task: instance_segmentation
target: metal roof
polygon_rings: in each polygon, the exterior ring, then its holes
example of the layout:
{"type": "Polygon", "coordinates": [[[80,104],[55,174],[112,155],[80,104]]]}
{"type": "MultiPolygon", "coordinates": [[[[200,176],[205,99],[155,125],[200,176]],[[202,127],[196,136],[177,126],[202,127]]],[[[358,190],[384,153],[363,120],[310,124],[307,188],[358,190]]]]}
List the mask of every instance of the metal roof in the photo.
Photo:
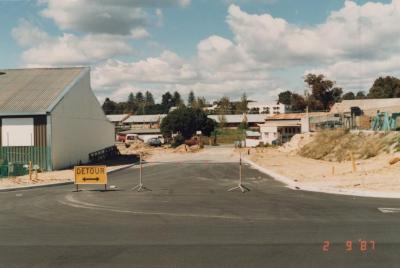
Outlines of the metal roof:
{"type": "Polygon", "coordinates": [[[126,123],[156,123],[161,120],[168,115],[165,114],[158,114],[154,115],[132,115],[123,122],[126,123]]]}
{"type": "MultiPolygon", "coordinates": [[[[215,120],[218,124],[220,121],[220,117],[223,116],[225,117],[226,123],[239,123],[243,122],[243,117],[245,116],[241,114],[239,115],[209,115],[208,118],[215,120]]],[[[264,122],[268,115],[266,114],[248,114],[246,115],[247,119],[247,123],[260,123],[264,122]]]]}
{"type": "Polygon", "coordinates": [[[119,134],[151,134],[160,134],[161,132],[161,130],[159,129],[141,128],[136,128],[138,129],[132,129],[124,131],[119,132],[119,134]]]}
{"type": "Polygon", "coordinates": [[[117,114],[113,115],[107,115],[108,120],[111,122],[121,122],[128,118],[129,116],[129,114],[117,114]]]}
{"type": "Polygon", "coordinates": [[[54,107],[80,78],[89,71],[89,68],[81,67],[73,68],[44,68],[22,69],[12,69],[0,70],[4,74],[0,74],[0,115],[17,115],[40,114],[44,114],[51,111],[54,107]]]}
{"type": "MultiPolygon", "coordinates": [[[[270,116],[266,119],[266,121],[281,120],[301,120],[302,118],[307,116],[307,115],[307,113],[288,113],[286,114],[278,114],[270,116]]],[[[308,115],[310,117],[321,116],[328,115],[328,113],[324,112],[310,112],[308,115]]]]}
{"type": "Polygon", "coordinates": [[[383,99],[368,99],[346,100],[341,101],[343,102],[336,103],[333,105],[330,111],[332,113],[349,113],[351,109],[351,107],[358,107],[364,111],[373,110],[375,114],[377,110],[385,110],[385,108],[391,108],[391,107],[395,108],[394,110],[400,111],[400,98],[385,98],[383,99]]]}

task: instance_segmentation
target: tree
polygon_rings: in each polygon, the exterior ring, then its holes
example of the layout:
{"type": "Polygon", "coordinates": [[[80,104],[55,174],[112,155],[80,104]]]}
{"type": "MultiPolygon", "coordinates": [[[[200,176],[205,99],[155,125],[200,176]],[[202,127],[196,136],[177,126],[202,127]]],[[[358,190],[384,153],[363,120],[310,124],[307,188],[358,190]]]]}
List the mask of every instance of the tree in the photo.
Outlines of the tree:
{"type": "Polygon", "coordinates": [[[220,128],[225,128],[227,123],[227,120],[225,114],[222,114],[218,115],[218,122],[219,122],[218,124],[220,128]]]}
{"type": "Polygon", "coordinates": [[[217,110],[219,114],[232,114],[233,110],[233,106],[230,101],[228,97],[224,96],[225,97],[222,97],[218,103],[218,107],[217,110]]]}
{"type": "Polygon", "coordinates": [[[236,113],[240,113],[242,114],[247,112],[248,110],[248,101],[246,93],[243,93],[243,94],[240,101],[236,106],[236,113]]]}
{"type": "Polygon", "coordinates": [[[177,109],[169,113],[163,120],[161,124],[161,130],[163,135],[170,136],[174,133],[178,133],[182,135],[185,139],[191,138],[199,129],[204,135],[209,136],[215,127],[215,122],[211,119],[208,118],[204,111],[197,109],[182,106],[177,109]]]}
{"type": "Polygon", "coordinates": [[[146,91],[145,94],[145,102],[146,106],[150,106],[155,105],[155,103],[152,93],[148,91],[146,91]]]}
{"type": "Polygon", "coordinates": [[[345,100],[353,100],[355,99],[355,95],[354,93],[350,91],[351,92],[348,92],[344,94],[343,93],[342,99],[345,100]]]}
{"type": "Polygon", "coordinates": [[[198,108],[202,109],[207,106],[206,99],[203,97],[198,97],[196,101],[195,102],[195,107],[198,108]]]}
{"type": "Polygon", "coordinates": [[[168,113],[170,108],[173,106],[174,106],[173,103],[172,96],[170,92],[167,92],[162,95],[162,100],[161,104],[163,109],[163,113],[168,113]]]}
{"type": "Polygon", "coordinates": [[[144,97],[142,92],[137,92],[139,93],[136,93],[135,99],[137,104],[145,103],[144,102],[144,97]]]}
{"type": "Polygon", "coordinates": [[[299,95],[300,94],[293,93],[291,97],[291,100],[290,105],[292,110],[298,112],[303,112],[307,106],[307,104],[303,96],[299,95]]]}
{"type": "Polygon", "coordinates": [[[292,97],[293,93],[290,91],[286,91],[279,93],[278,98],[278,102],[282,104],[289,105],[291,105],[292,97]]]}
{"type": "Polygon", "coordinates": [[[195,96],[193,91],[190,91],[188,97],[188,106],[190,107],[194,107],[195,105],[195,100],[196,102],[195,96]]]}
{"type": "Polygon", "coordinates": [[[364,91],[361,91],[357,92],[357,93],[355,97],[357,99],[365,99],[366,97],[366,95],[364,91]]]}
{"type": "Polygon", "coordinates": [[[307,74],[303,82],[307,83],[312,92],[308,99],[309,103],[308,104],[311,109],[316,110],[320,108],[324,110],[328,110],[334,103],[340,100],[343,90],[338,87],[334,87],[335,82],[327,79],[322,74],[318,75],[312,74],[307,74]]]}
{"type": "Polygon", "coordinates": [[[128,103],[134,103],[135,102],[135,98],[133,93],[131,92],[128,96],[128,103]]]}
{"type": "Polygon", "coordinates": [[[395,98],[400,97],[400,80],[394,77],[388,76],[384,77],[379,77],[379,78],[375,80],[373,85],[370,89],[368,94],[368,98],[395,98]]]}
{"type": "Polygon", "coordinates": [[[102,106],[103,110],[105,114],[116,114],[116,110],[117,104],[109,98],[106,98],[102,106]]]}
{"type": "Polygon", "coordinates": [[[181,99],[180,93],[176,91],[173,93],[172,102],[173,106],[179,106],[183,104],[183,103],[181,99]]]}
{"type": "Polygon", "coordinates": [[[132,92],[128,95],[128,99],[126,105],[126,109],[123,111],[127,113],[132,113],[136,112],[137,108],[136,101],[134,94],[132,92]]]}

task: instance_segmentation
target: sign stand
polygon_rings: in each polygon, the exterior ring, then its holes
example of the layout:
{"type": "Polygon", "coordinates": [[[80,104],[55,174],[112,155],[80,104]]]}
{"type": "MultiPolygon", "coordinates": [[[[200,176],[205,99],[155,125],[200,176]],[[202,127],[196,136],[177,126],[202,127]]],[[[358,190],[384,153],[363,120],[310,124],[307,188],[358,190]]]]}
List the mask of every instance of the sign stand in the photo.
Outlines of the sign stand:
{"type": "Polygon", "coordinates": [[[239,179],[238,186],[234,187],[229,189],[228,191],[240,190],[242,193],[246,193],[244,192],[250,191],[250,189],[246,187],[242,184],[242,163],[241,152],[240,154],[239,171],[239,179]]]}
{"type": "Polygon", "coordinates": [[[136,190],[136,188],[138,192],[147,191],[151,191],[151,190],[143,185],[142,180],[142,153],[140,153],[140,161],[139,178],[139,184],[132,188],[132,190],[136,190]]]}

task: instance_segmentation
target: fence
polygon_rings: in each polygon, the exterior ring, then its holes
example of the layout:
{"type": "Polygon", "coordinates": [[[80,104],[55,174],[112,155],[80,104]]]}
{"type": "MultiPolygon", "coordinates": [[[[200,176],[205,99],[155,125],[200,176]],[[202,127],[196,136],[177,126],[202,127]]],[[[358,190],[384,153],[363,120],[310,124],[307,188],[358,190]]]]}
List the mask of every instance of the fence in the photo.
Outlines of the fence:
{"type": "Polygon", "coordinates": [[[31,160],[33,165],[37,165],[40,170],[51,170],[50,147],[21,146],[14,146],[10,147],[0,147],[0,177],[25,175],[29,171],[22,166],[28,165],[31,160]]]}
{"type": "Polygon", "coordinates": [[[100,162],[105,161],[114,157],[120,155],[118,148],[115,146],[111,146],[103,149],[89,154],[89,159],[92,163],[96,163],[100,162]]]}

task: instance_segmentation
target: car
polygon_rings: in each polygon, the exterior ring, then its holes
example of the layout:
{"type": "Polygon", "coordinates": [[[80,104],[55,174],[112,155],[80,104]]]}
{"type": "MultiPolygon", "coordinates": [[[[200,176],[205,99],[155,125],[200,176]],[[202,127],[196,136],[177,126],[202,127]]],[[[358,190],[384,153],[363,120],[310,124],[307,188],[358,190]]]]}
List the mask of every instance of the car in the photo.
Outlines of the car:
{"type": "Polygon", "coordinates": [[[160,139],[158,138],[150,138],[147,142],[147,144],[151,146],[158,147],[162,145],[162,143],[160,139]]]}

